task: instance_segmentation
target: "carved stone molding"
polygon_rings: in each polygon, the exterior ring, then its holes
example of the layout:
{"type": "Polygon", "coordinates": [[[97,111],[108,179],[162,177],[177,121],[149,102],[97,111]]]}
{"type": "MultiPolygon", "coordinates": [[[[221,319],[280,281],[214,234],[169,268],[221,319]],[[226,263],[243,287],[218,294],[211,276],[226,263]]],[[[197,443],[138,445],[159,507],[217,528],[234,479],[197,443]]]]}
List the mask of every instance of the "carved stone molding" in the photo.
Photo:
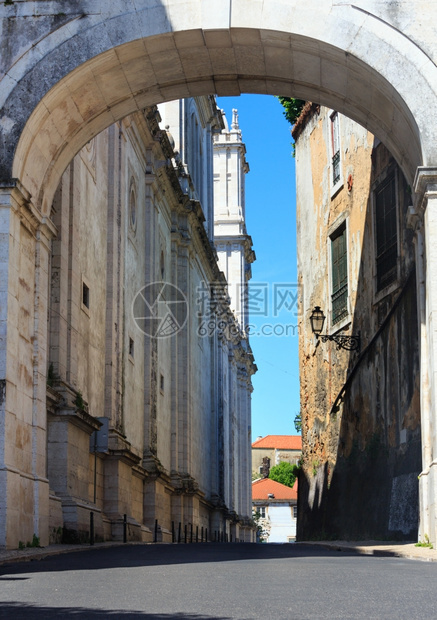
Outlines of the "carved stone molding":
{"type": "Polygon", "coordinates": [[[0,183],[0,206],[8,206],[16,211],[21,222],[32,235],[36,237],[37,231],[42,232],[45,237],[49,240],[57,235],[57,229],[54,223],[47,217],[42,214],[33,204],[31,199],[31,195],[22,184],[19,179],[12,179],[8,182],[0,183]]]}
{"type": "Polygon", "coordinates": [[[437,198],[437,167],[431,167],[420,166],[417,169],[414,181],[415,203],[416,210],[425,210],[430,196],[434,194],[437,198]]]}
{"type": "Polygon", "coordinates": [[[177,472],[171,472],[171,481],[174,489],[174,493],[178,495],[200,495],[203,497],[204,494],[199,490],[199,485],[193,477],[188,474],[181,474],[177,472]]]}

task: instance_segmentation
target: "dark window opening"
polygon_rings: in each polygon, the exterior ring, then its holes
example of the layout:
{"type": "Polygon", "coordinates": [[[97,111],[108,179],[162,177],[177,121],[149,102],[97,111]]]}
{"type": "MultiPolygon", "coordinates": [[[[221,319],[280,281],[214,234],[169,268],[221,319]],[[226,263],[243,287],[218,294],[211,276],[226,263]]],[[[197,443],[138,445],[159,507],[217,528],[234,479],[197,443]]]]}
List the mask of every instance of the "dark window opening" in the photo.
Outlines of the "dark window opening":
{"type": "Polygon", "coordinates": [[[84,283],[82,283],[82,303],[85,307],[89,309],[90,305],[90,294],[89,287],[84,283]]]}
{"type": "Polygon", "coordinates": [[[334,234],[331,238],[332,264],[332,325],[338,323],[348,315],[347,303],[348,297],[347,255],[346,230],[344,223],[334,234]]]}
{"type": "Polygon", "coordinates": [[[129,338],[129,354],[133,359],[134,355],[134,340],[131,338],[129,338]]]}
{"type": "Polygon", "coordinates": [[[394,172],[375,190],[376,240],[376,262],[377,284],[377,291],[381,290],[397,279],[397,258],[398,254],[397,245],[397,214],[395,173],[394,172]]]}

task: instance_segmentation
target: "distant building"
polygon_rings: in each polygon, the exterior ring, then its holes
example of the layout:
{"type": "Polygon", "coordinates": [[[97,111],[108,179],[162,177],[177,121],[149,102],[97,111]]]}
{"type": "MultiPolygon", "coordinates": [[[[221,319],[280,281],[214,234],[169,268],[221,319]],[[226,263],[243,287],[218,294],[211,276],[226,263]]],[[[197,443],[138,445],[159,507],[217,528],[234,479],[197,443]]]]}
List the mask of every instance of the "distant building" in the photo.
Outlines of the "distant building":
{"type": "Polygon", "coordinates": [[[292,488],[267,478],[255,480],[252,484],[252,501],[254,513],[259,512],[261,517],[260,524],[266,533],[265,541],[270,543],[274,542],[279,543],[294,542],[296,538],[297,514],[297,489],[298,485],[297,480],[292,488]]]}
{"type": "Polygon", "coordinates": [[[293,464],[297,464],[301,456],[302,446],[302,439],[300,435],[268,435],[265,437],[259,437],[252,445],[252,477],[259,477],[263,476],[263,459],[267,457],[270,459],[270,468],[284,461],[293,464]]]}

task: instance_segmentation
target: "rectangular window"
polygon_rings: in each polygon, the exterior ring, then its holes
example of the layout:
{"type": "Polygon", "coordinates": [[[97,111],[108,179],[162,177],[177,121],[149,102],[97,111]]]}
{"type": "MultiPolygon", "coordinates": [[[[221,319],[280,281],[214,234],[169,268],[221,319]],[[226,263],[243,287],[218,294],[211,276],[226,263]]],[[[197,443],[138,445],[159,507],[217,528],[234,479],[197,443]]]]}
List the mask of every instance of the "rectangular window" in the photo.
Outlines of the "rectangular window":
{"type": "Polygon", "coordinates": [[[132,358],[134,358],[134,341],[133,339],[129,337],[129,356],[132,358]]]}
{"type": "Polygon", "coordinates": [[[348,298],[347,254],[346,231],[346,226],[344,223],[334,234],[331,238],[332,266],[332,295],[331,299],[332,307],[332,324],[334,325],[344,319],[348,314],[347,302],[348,298]]]}
{"type": "Polygon", "coordinates": [[[334,112],[330,117],[331,123],[331,134],[332,156],[332,175],[333,185],[335,186],[340,179],[340,147],[339,124],[339,120],[338,113],[334,112]]]}
{"type": "Polygon", "coordinates": [[[261,518],[266,518],[266,507],[260,507],[259,506],[258,511],[260,514],[261,518]]]}
{"type": "Polygon", "coordinates": [[[397,214],[396,191],[395,173],[393,171],[380,185],[374,192],[375,215],[376,227],[376,259],[377,291],[381,290],[397,279],[397,214]]]}

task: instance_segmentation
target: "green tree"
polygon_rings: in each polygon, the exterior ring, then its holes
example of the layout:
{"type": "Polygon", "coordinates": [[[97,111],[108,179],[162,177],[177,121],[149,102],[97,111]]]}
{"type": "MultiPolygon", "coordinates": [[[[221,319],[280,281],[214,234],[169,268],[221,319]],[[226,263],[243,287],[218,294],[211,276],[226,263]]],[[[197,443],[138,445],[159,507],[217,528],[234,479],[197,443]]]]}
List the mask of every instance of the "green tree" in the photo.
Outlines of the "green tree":
{"type": "Polygon", "coordinates": [[[285,461],[283,461],[270,469],[269,478],[276,481],[289,487],[293,487],[298,474],[299,468],[297,465],[293,465],[285,461]]]}
{"type": "Polygon", "coordinates": [[[302,421],[301,412],[299,411],[296,415],[294,419],[294,424],[296,431],[296,432],[301,433],[302,429],[302,421]]]}
{"type": "Polygon", "coordinates": [[[284,115],[288,122],[293,126],[296,122],[301,113],[304,106],[306,102],[303,100],[293,98],[285,97],[278,97],[279,100],[284,109],[284,115]]]}

